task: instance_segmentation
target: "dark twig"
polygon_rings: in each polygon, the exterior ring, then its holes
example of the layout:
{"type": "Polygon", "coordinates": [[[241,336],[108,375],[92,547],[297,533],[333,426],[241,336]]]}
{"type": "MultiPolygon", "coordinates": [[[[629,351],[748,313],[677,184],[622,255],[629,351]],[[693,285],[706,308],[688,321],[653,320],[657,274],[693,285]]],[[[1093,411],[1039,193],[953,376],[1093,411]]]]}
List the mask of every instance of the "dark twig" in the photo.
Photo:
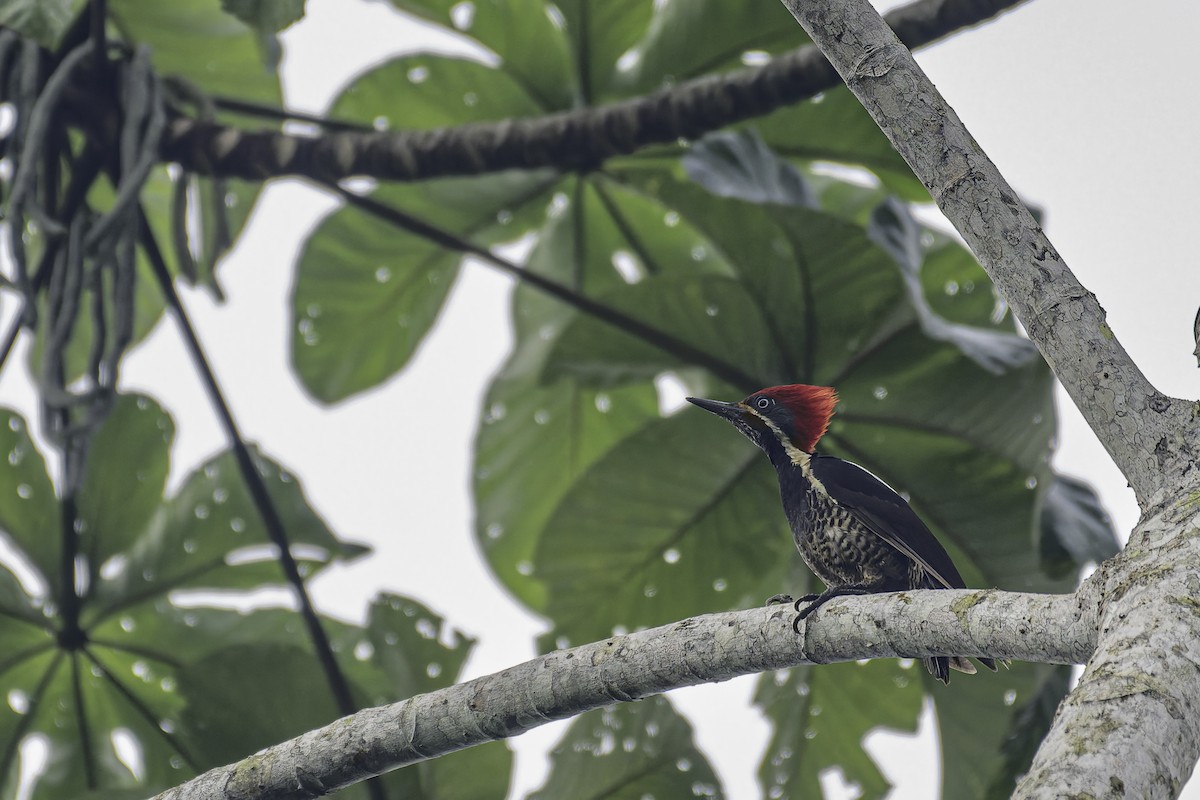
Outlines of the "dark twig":
{"type": "Polygon", "coordinates": [[[393,225],[448,249],[475,256],[508,274],[580,311],[641,339],[686,362],[706,369],[721,380],[749,391],[760,385],[761,381],[740,368],[653,326],[496,255],[487,248],[477,245],[395,208],[345,189],[335,184],[323,184],[329,189],[339,194],[349,204],[393,225]]]}
{"type": "Polygon", "coordinates": [[[236,98],[212,95],[208,96],[214,107],[226,111],[280,121],[291,120],[313,124],[327,130],[336,131],[352,131],[364,133],[374,133],[378,130],[370,125],[349,120],[317,115],[236,98]]]}
{"type": "MultiPolygon", "coordinates": [[[[481,174],[509,169],[531,169],[550,166],[562,169],[586,169],[651,145],[697,138],[711,131],[763,115],[840,85],[840,79],[816,46],[808,45],[757,67],[717,76],[709,75],[620,102],[531,118],[480,123],[425,131],[365,132],[338,131],[312,137],[287,135],[276,131],[251,132],[181,115],[173,118],[163,142],[161,157],[198,173],[257,179],[296,174],[321,181],[336,181],[359,174],[390,181],[408,181],[441,176],[481,174]]],[[[910,49],[923,46],[967,26],[983,22],[1023,0],[918,0],[887,14],[887,21],[910,49]]]]}
{"type": "Polygon", "coordinates": [[[140,240],[159,285],[167,306],[179,326],[189,353],[229,440],[243,479],[271,540],[279,550],[278,557],[288,583],[293,587],[299,603],[299,612],[307,627],[317,656],[341,713],[351,713],[358,708],[352,698],[349,685],[336,660],[328,637],[322,626],[295,559],[291,552],[284,524],[250,451],[238,428],[192,325],[174,287],[172,279],[141,205],[137,209],[141,229],[140,240]]]}

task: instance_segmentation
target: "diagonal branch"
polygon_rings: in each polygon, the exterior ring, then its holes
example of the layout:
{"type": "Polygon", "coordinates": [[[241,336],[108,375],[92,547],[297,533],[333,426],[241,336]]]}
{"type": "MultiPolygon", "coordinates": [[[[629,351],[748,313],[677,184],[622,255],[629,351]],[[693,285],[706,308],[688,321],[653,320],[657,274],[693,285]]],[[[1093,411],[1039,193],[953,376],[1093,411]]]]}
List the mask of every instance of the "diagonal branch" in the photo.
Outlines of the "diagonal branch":
{"type": "Polygon", "coordinates": [[[779,606],[700,616],[672,624],[548,654],[506,670],[390,705],[366,710],[263,751],[239,763],[215,769],[158,796],[153,800],[194,800],[287,798],[297,800],[319,797],[373,775],[495,739],[513,736],[551,721],[610,704],[637,700],[673,689],[802,664],[902,656],[917,657],[948,653],[1071,664],[1087,659],[1095,644],[1097,601],[1088,583],[1073,596],[947,590],[913,592],[834,600],[806,624],[799,639],[792,633],[792,608],[779,606]],[[1039,624],[1046,619],[1062,620],[1062,625],[1039,624]]]}
{"type": "MultiPolygon", "coordinates": [[[[867,0],[782,0],[829,57],[854,92],[965,239],[1135,491],[1144,513],[1124,552],[1103,563],[1087,583],[1102,599],[1096,648],[1080,681],[1060,706],[1050,730],[1017,788],[1015,797],[1174,797],[1200,757],[1200,723],[1192,710],[1200,704],[1197,579],[1200,564],[1194,467],[1192,403],[1163,396],[1152,386],[1116,340],[1095,297],[1081,286],[1022,203],[867,0]]],[[[1059,619],[1047,616],[1040,624],[1055,629],[1059,619]]]]}
{"type": "Polygon", "coordinates": [[[1142,508],[1163,488],[1165,474],[1182,475],[1191,465],[1178,442],[1185,403],[1164,396],[1150,384],[1114,336],[1095,297],[1078,282],[1030,213],[900,42],[866,0],[782,0],[822,49],[967,243],[1135,491],[1142,508]]]}
{"type": "Polygon", "coordinates": [[[706,369],[721,380],[748,391],[763,384],[762,380],[747,373],[739,367],[652,325],[495,254],[489,249],[461,238],[432,224],[368,196],[361,195],[334,184],[325,184],[325,188],[340,195],[348,204],[392,225],[426,239],[447,249],[475,257],[580,312],[591,316],[640,339],[683,361],[706,369]]]}
{"type": "Polygon", "coordinates": [[[138,223],[141,228],[141,243],[168,308],[178,323],[187,348],[228,438],[241,474],[270,539],[277,549],[280,565],[297,598],[300,615],[306,626],[314,649],[339,710],[346,714],[356,708],[347,679],[337,662],[330,641],[321,623],[290,547],[285,526],[251,453],[233,417],[175,288],[144,211],[138,206],[138,223]]]}
{"type": "MultiPolygon", "coordinates": [[[[711,131],[769,113],[837,86],[841,80],[815,46],[807,45],[758,67],[719,76],[707,76],[624,101],[533,118],[481,123],[423,131],[371,132],[337,131],[307,138],[273,131],[251,132],[178,114],[171,122],[161,149],[163,159],[180,163],[186,171],[256,180],[291,175],[332,182],[356,175],[399,181],[551,166],[563,169],[587,169],[615,156],[630,154],[646,146],[699,137],[711,131]]],[[[889,13],[886,18],[906,45],[917,48],[992,17],[1024,0],[918,0],[889,13]]]]}

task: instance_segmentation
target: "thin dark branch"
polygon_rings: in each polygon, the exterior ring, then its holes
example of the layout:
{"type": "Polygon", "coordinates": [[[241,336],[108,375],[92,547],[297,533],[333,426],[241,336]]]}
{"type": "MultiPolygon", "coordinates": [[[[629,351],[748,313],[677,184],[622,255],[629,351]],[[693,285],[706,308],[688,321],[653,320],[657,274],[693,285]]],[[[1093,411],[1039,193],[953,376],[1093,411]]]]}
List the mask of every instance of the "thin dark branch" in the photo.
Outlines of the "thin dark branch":
{"type": "MultiPolygon", "coordinates": [[[[72,490],[61,499],[61,518],[60,522],[61,548],[59,569],[60,591],[60,616],[62,626],[58,633],[59,640],[65,649],[73,649],[84,641],[84,632],[80,625],[81,600],[76,583],[76,559],[79,554],[78,514],[75,496],[72,490]]],[[[69,473],[74,471],[66,464],[75,461],[72,442],[68,441],[64,443],[63,461],[64,465],[64,486],[75,486],[79,478],[69,473]]]]}
{"type": "Polygon", "coordinates": [[[232,448],[241,474],[270,539],[277,546],[279,561],[287,581],[293,588],[299,604],[299,612],[307,628],[317,656],[339,709],[344,713],[351,713],[357,709],[351,695],[349,685],[336,660],[328,637],[322,626],[295,559],[291,552],[285,527],[277,508],[232,415],[193,327],[174,287],[172,279],[143,208],[138,209],[142,244],[168,308],[178,324],[190,356],[199,374],[232,448]]]}
{"type": "MultiPolygon", "coordinates": [[[[143,207],[138,205],[138,218],[142,244],[165,300],[184,337],[186,346],[229,440],[242,477],[271,540],[276,545],[280,565],[297,598],[300,615],[307,629],[315,652],[340,713],[349,714],[359,710],[353,699],[349,683],[337,662],[331,643],[321,623],[290,547],[285,527],[269,491],[239,430],[174,286],[160,249],[154,237],[143,207]]],[[[372,800],[387,800],[386,789],[381,781],[374,779],[365,784],[372,800]]]]}
{"type": "Polygon", "coordinates": [[[72,697],[82,753],[83,771],[87,788],[93,790],[99,787],[97,776],[96,756],[93,750],[94,746],[93,735],[88,719],[80,673],[79,651],[71,652],[70,662],[72,693],[72,697]]]}
{"type": "Polygon", "coordinates": [[[397,227],[424,238],[445,248],[474,256],[580,311],[641,339],[686,362],[706,369],[721,380],[749,391],[761,385],[760,379],[725,361],[672,335],[501,257],[482,247],[374,199],[351,192],[335,184],[324,184],[327,188],[343,197],[347,203],[397,227]]]}
{"type": "Polygon", "coordinates": [[[376,133],[376,129],[369,125],[349,120],[306,113],[241,99],[214,95],[209,97],[215,107],[222,110],[273,120],[294,120],[314,124],[331,131],[350,131],[364,133],[376,133]]]}
{"type": "MultiPolygon", "coordinates": [[[[563,169],[590,169],[612,157],[632,153],[649,145],[697,138],[711,131],[763,115],[841,84],[840,78],[815,46],[807,45],[758,67],[718,76],[706,76],[620,102],[531,118],[478,123],[426,131],[364,132],[341,131],[314,137],[291,136],[276,131],[250,132],[181,115],[173,118],[161,149],[163,160],[179,162],[185,169],[200,173],[255,179],[293,175],[334,182],[356,174],[397,181],[551,166],[563,169]]],[[[964,28],[987,20],[1023,0],[917,0],[888,14],[887,19],[902,41],[915,49],[964,28]]]]}
{"type": "Polygon", "coordinates": [[[93,61],[93,67],[97,75],[102,75],[108,70],[106,29],[107,19],[107,0],[92,0],[90,7],[90,18],[91,28],[90,33],[93,43],[92,57],[93,61]]]}
{"type": "Polygon", "coordinates": [[[8,732],[8,740],[0,757],[0,775],[10,776],[14,774],[13,766],[19,754],[19,747],[31,725],[37,717],[38,707],[44,698],[48,686],[56,675],[66,654],[61,650],[55,653],[33,692],[26,698],[28,706],[24,713],[19,715],[17,722],[8,732]]]}

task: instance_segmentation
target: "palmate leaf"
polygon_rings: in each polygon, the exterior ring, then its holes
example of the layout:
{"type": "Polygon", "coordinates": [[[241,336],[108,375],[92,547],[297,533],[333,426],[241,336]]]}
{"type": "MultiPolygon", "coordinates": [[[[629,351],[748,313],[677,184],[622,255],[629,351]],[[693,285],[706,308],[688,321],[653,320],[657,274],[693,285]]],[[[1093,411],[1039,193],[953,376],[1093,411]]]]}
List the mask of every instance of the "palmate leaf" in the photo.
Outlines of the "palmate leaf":
{"type": "Polygon", "coordinates": [[[793,548],[781,515],[762,512],[775,509],[779,495],[774,472],[754,448],[737,436],[710,437],[711,419],[700,409],[689,409],[645,428],[613,447],[568,491],[549,520],[534,556],[534,574],[545,583],[549,596],[547,611],[555,624],[541,644],[544,650],[559,636],[574,641],[592,641],[608,635],[616,628],[648,627],[700,613],[759,603],[769,595],[783,590],[782,579],[793,548]]]}
{"type": "MultiPolygon", "coordinates": [[[[26,588],[6,569],[0,571],[0,668],[12,713],[0,716],[0,785],[15,788],[18,746],[31,734],[43,737],[49,763],[34,785],[33,798],[66,797],[92,787],[126,788],[136,782],[114,747],[113,732],[125,731],[140,747],[144,786],[168,787],[196,772],[203,747],[180,730],[185,665],[204,659],[213,665],[226,647],[238,643],[306,648],[306,637],[294,613],[279,611],[246,615],[211,609],[182,609],[172,606],[171,593],[184,589],[245,589],[283,585],[282,575],[255,509],[228,454],[218,456],[192,474],[173,497],[162,496],[174,424],[148,396],[119,396],[109,420],[95,433],[77,502],[79,617],[83,635],[74,640],[59,637],[67,604],[60,583],[60,512],[43,460],[27,436],[25,421],[12,411],[3,412],[8,457],[0,465],[0,486],[15,486],[13,499],[0,498],[0,530],[36,576],[26,588]]],[[[341,543],[308,506],[296,481],[263,457],[258,464],[301,564],[308,573],[362,549],[341,543]]],[[[374,683],[386,690],[386,679],[374,683]]]]}
{"type": "MultiPolygon", "coordinates": [[[[769,208],[713,197],[661,175],[639,182],[707,236],[700,246],[755,309],[745,324],[722,325],[719,313],[701,334],[678,324],[688,313],[690,295],[676,286],[670,295],[680,307],[638,306],[637,298],[661,275],[599,294],[609,303],[685,337],[717,336],[725,347],[780,355],[783,364],[761,376],[759,385],[798,379],[837,385],[844,400],[823,449],[859,461],[906,493],[950,551],[970,584],[1030,590],[1062,590],[1071,583],[1044,575],[1029,543],[1053,427],[1050,374],[1039,360],[996,374],[983,369],[954,345],[926,337],[894,261],[854,222],[811,208],[769,208]]],[[[575,641],[714,609],[754,604],[783,589],[792,549],[770,467],[735,431],[688,410],[632,432],[588,468],[562,496],[535,549],[531,568],[550,593],[546,608],[555,625],[542,647],[563,639],[575,641]]],[[[659,350],[656,361],[647,359],[645,344],[622,349],[628,337],[591,318],[573,317],[550,347],[543,371],[553,389],[555,375],[596,387],[645,385],[653,371],[696,366],[659,350]]],[[[938,313],[955,322],[1011,335],[1011,321],[995,320],[985,278],[967,254],[937,241],[937,268],[921,281],[971,283],[976,291],[938,299],[938,313]]],[[[1005,731],[1011,711],[999,693],[971,709],[981,723],[1005,731]]],[[[828,734],[841,744],[821,757],[843,759],[860,745],[861,734],[841,733],[833,720],[828,734]]],[[[878,785],[862,751],[851,759],[863,785],[878,785]]],[[[733,399],[756,387],[710,386],[720,399],[733,399]]],[[[701,285],[717,276],[679,273],[671,280],[701,285]]],[[[974,779],[987,783],[998,762],[982,763],[974,779]]],[[[640,242],[647,251],[655,248],[652,235],[640,242]]],[[[699,320],[705,309],[690,307],[699,320]]]]}
{"type": "MultiPolygon", "coordinates": [[[[228,644],[199,660],[191,661],[178,678],[186,702],[180,725],[183,735],[201,744],[198,760],[205,768],[231,762],[259,749],[326,724],[339,716],[325,689],[324,678],[303,640],[288,641],[282,623],[295,621],[295,616],[277,611],[263,611],[238,619],[211,619],[224,629],[228,644]]],[[[382,595],[372,602],[366,629],[327,620],[325,625],[363,706],[391,702],[454,684],[474,643],[421,603],[398,595],[382,595]]],[[[389,773],[382,779],[391,797],[414,798],[504,798],[509,784],[512,756],[504,742],[493,742],[389,773]]],[[[356,785],[334,795],[340,798],[368,798],[365,787],[356,785]]],[[[210,618],[223,613],[209,610],[210,618]]]]}
{"type": "MultiPolygon", "coordinates": [[[[476,446],[474,478],[477,538],[493,570],[510,590],[532,608],[543,609],[547,594],[539,578],[532,574],[533,555],[547,520],[564,493],[589,466],[622,439],[657,418],[656,394],[652,386],[639,385],[606,389],[582,386],[572,378],[541,385],[546,359],[559,333],[577,314],[561,302],[523,286],[514,291],[513,306],[516,340],[515,350],[488,390],[476,446]]],[[[699,262],[706,269],[723,270],[722,265],[679,256],[692,251],[702,238],[687,224],[667,225],[669,211],[651,200],[604,181],[576,179],[569,180],[551,202],[551,216],[529,258],[526,268],[581,293],[602,293],[644,275],[675,274],[699,262]],[[668,234],[655,237],[656,229],[668,234]]]]}

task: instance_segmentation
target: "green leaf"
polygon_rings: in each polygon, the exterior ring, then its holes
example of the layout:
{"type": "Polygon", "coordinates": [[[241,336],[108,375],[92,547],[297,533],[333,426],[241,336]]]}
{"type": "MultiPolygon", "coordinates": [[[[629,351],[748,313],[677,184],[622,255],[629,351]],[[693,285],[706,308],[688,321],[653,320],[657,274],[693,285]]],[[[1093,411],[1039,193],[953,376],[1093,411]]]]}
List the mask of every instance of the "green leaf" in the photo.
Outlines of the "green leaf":
{"type": "MultiPolygon", "coordinates": [[[[250,589],[283,583],[274,545],[269,540],[256,507],[243,482],[232,452],[214,457],[186,478],[180,490],[160,509],[152,523],[142,531],[135,542],[101,574],[94,591],[95,602],[89,605],[86,619],[98,621],[132,604],[182,589],[250,589]]],[[[362,547],[340,543],[308,504],[295,478],[265,456],[255,454],[256,465],[274,503],[303,574],[310,575],[338,557],[354,557],[365,551],[362,547]]]]}
{"type": "MultiPolygon", "coordinates": [[[[532,573],[533,554],[547,520],[568,487],[603,453],[639,426],[658,416],[654,388],[641,386],[602,391],[584,388],[571,379],[544,386],[539,383],[543,364],[558,331],[576,315],[569,307],[522,284],[512,294],[516,344],[513,353],[487,391],[475,448],[474,489],[477,539],[494,572],[510,590],[533,608],[544,608],[545,589],[532,573]]],[[[527,262],[527,269],[576,290],[621,284],[611,259],[617,252],[630,253],[632,245],[606,209],[600,194],[583,181],[574,180],[552,201],[552,214],[527,262]]]]}
{"type": "Polygon", "coordinates": [[[642,94],[660,86],[713,72],[726,72],[744,67],[748,63],[760,63],[769,55],[794,49],[810,40],[782,5],[756,5],[715,0],[670,0],[655,6],[655,13],[646,34],[633,48],[638,57],[629,70],[621,76],[623,88],[630,94],[642,94]]]}
{"type": "Polygon", "coordinates": [[[757,203],[773,203],[814,208],[816,199],[801,170],[776,156],[751,129],[736,131],[723,131],[707,135],[685,152],[681,162],[689,178],[716,196],[735,198],[757,203]]]}
{"type": "Polygon", "coordinates": [[[433,800],[440,798],[452,798],[466,800],[502,800],[507,796],[512,777],[513,754],[504,741],[494,741],[443,756],[431,761],[420,762],[416,767],[420,769],[424,796],[433,800]]]}
{"type": "Polygon", "coordinates": [[[402,10],[437,23],[460,34],[474,39],[500,57],[500,67],[537,99],[541,112],[570,109],[576,96],[575,75],[561,15],[543,0],[484,0],[461,2],[454,0],[392,0],[392,4],[402,10]]]}
{"type": "Polygon", "coordinates": [[[1064,676],[1069,675],[1069,668],[1015,662],[1011,669],[953,680],[949,686],[936,686],[931,689],[939,731],[942,765],[942,797],[947,799],[969,797],[990,798],[1011,796],[1017,776],[1027,769],[1033,754],[1048,728],[1048,723],[1067,688],[1064,676]]]}
{"type": "Polygon", "coordinates": [[[221,0],[222,9],[235,16],[247,25],[267,33],[277,33],[303,18],[305,10],[305,0],[221,0]]]}
{"type": "Polygon", "coordinates": [[[843,86],[823,93],[810,100],[779,109],[766,116],[755,119],[752,125],[772,149],[785,158],[816,162],[829,162],[862,167],[874,173],[890,191],[910,201],[929,202],[929,194],[854,96],[843,86]]]}
{"type": "Polygon", "coordinates": [[[279,79],[275,70],[263,69],[257,33],[210,0],[175,0],[167,4],[154,0],[110,0],[108,7],[110,17],[131,42],[151,45],[154,68],[162,75],[180,75],[210,94],[279,105],[282,99],[279,79]]]}
{"type": "Polygon", "coordinates": [[[443,618],[415,600],[392,594],[384,594],[372,601],[367,626],[367,632],[375,660],[390,682],[392,694],[395,698],[404,699],[453,684],[474,645],[474,640],[451,628],[443,618]]]}
{"type": "Polygon", "coordinates": [[[864,800],[882,798],[891,786],[862,746],[865,735],[880,727],[915,733],[923,697],[921,676],[913,671],[913,661],[877,660],[866,662],[799,667],[760,676],[753,701],[772,722],[772,737],[758,771],[760,785],[766,797],[821,797],[820,772],[836,766],[864,800]]]}
{"type": "Polygon", "coordinates": [[[571,45],[585,102],[594,105],[623,94],[619,86],[622,79],[617,60],[631,48],[645,32],[653,12],[653,5],[642,0],[608,0],[598,3],[587,0],[558,0],[555,4],[562,13],[571,45]]]}
{"type": "Polygon", "coordinates": [[[951,343],[986,370],[997,373],[1027,364],[1038,354],[1032,342],[1015,334],[953,323],[938,315],[926,300],[920,274],[924,258],[924,247],[921,242],[923,231],[906,205],[890,197],[873,211],[868,235],[891,255],[902,272],[910,299],[924,332],[929,338],[951,343]]]}
{"type": "Polygon", "coordinates": [[[599,460],[565,493],[539,541],[533,566],[548,591],[547,609],[555,625],[541,645],[545,648],[560,635],[575,641],[592,641],[611,634],[615,626],[652,626],[693,615],[759,602],[778,591],[793,550],[779,507],[775,473],[759,452],[734,432],[714,425],[705,413],[690,407],[673,416],[655,422],[617,444],[599,460]]]}
{"type": "MultiPolygon", "coordinates": [[[[348,207],[329,215],[311,234],[298,263],[292,298],[292,364],[306,389],[319,401],[332,403],[381,383],[404,367],[436,319],[453,284],[462,257],[460,251],[348,207]]],[[[430,55],[397,58],[356,78],[331,107],[331,115],[384,126],[379,110],[403,105],[405,128],[431,128],[538,112],[526,89],[505,73],[474,61],[430,55]]],[[[559,179],[552,172],[510,172],[476,178],[455,178],[383,187],[373,193],[373,199],[478,246],[514,239],[543,219],[545,195],[559,179]]]]}
{"type": "Polygon", "coordinates": [[[503,583],[533,609],[545,609],[546,590],[532,572],[535,550],[546,523],[564,494],[586,469],[610,448],[658,414],[653,389],[639,386],[604,391],[588,390],[569,380],[542,388],[518,380],[498,378],[486,394],[483,421],[476,440],[474,486],[476,509],[476,535],[492,568],[503,583]]]}
{"type": "Polygon", "coordinates": [[[1056,475],[1045,491],[1038,530],[1038,539],[1043,565],[1054,574],[1058,575],[1074,571],[1090,563],[1099,563],[1116,554],[1120,548],[1111,521],[1095,492],[1088,484],[1063,475],[1056,475]]]}
{"type": "Polygon", "coordinates": [[[195,758],[202,769],[236,761],[263,748],[327,724],[340,716],[320,666],[311,655],[298,647],[274,644],[242,644],[229,647],[185,667],[179,673],[180,693],[186,702],[181,721],[183,736],[196,747],[195,758]]]}
{"type": "Polygon", "coordinates": [[[409,130],[425,130],[480,121],[539,115],[544,111],[525,85],[506,72],[472,60],[431,54],[416,54],[394,58],[356,77],[335,100],[329,112],[332,117],[357,121],[381,128],[393,125],[409,130]],[[401,116],[393,120],[387,114],[387,109],[400,109],[401,116]]]}
{"type": "Polygon", "coordinates": [[[0,25],[12,29],[21,35],[32,39],[48,50],[55,50],[72,21],[84,7],[86,0],[4,0],[0,5],[0,25]]]}
{"type": "Polygon", "coordinates": [[[590,712],[576,718],[551,754],[551,772],[545,784],[529,796],[530,800],[640,800],[647,798],[722,797],[721,787],[709,763],[693,742],[691,726],[675,711],[665,697],[659,696],[631,704],[621,704],[590,712]]]}
{"type": "MultiPolygon", "coordinates": [[[[994,775],[986,796],[990,800],[1000,800],[1011,796],[1017,782],[1028,770],[1036,753],[1049,731],[1060,703],[1070,690],[1072,667],[1059,665],[1033,665],[1037,682],[1034,691],[1017,702],[1017,696],[1012,696],[1013,714],[1001,747],[1003,762],[994,775]]],[[[1009,704],[1009,696],[1005,695],[1005,703],[1009,704]]]]}
{"type": "MultiPolygon", "coordinates": [[[[309,237],[299,263],[291,301],[293,321],[292,364],[306,389],[321,402],[332,403],[381,383],[404,367],[435,321],[458,273],[461,253],[348,207],[329,215],[309,237]]],[[[543,212],[543,197],[556,178],[545,173],[508,172],[476,179],[446,179],[413,186],[385,187],[375,192],[374,198],[477,244],[520,236],[543,212]]]]}
{"type": "MultiPolygon", "coordinates": [[[[607,293],[599,298],[603,303],[703,351],[713,361],[757,377],[760,384],[769,385],[784,380],[788,372],[783,368],[757,303],[735,279],[701,275],[691,276],[661,275],[607,293]]],[[[683,367],[708,365],[684,360],[632,334],[624,332],[593,317],[580,317],[563,332],[548,360],[546,377],[552,380],[563,375],[576,376],[592,386],[608,386],[650,380],[659,373],[683,367]]]]}
{"type": "Polygon", "coordinates": [[[79,518],[84,519],[89,560],[93,574],[111,557],[128,549],[146,527],[161,505],[169,467],[170,447],[174,438],[174,425],[169,415],[150,397],[130,394],[118,397],[107,419],[92,437],[82,485],[77,500],[79,518]]]}
{"type": "Polygon", "coordinates": [[[0,535],[30,562],[45,582],[56,592],[59,581],[60,516],[54,487],[47,473],[44,459],[29,437],[28,425],[22,416],[12,409],[0,408],[0,468],[0,535]]]}

